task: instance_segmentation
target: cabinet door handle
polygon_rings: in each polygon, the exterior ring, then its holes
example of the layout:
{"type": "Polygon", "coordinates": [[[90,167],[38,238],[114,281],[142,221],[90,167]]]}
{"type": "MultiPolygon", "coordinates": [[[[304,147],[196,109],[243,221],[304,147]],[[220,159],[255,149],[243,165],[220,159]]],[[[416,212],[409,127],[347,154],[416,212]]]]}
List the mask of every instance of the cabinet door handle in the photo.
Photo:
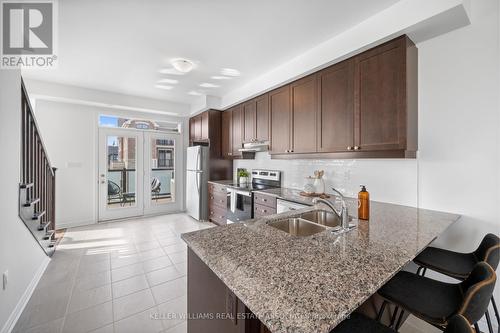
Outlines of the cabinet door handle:
{"type": "Polygon", "coordinates": [[[354,146],[354,150],[360,150],[361,148],[362,147],[356,146],[354,146]]]}
{"type": "Polygon", "coordinates": [[[349,146],[348,145],[347,150],[349,150],[349,151],[353,149],[353,147],[349,146]]]}

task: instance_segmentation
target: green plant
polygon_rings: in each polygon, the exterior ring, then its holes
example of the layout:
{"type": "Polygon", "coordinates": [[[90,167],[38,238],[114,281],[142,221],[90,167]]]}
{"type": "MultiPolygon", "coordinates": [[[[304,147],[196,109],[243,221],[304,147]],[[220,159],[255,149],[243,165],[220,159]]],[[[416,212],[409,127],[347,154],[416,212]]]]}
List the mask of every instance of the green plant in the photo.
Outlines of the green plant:
{"type": "Polygon", "coordinates": [[[239,170],[238,173],[238,177],[247,177],[249,176],[249,172],[246,170],[239,170]]]}

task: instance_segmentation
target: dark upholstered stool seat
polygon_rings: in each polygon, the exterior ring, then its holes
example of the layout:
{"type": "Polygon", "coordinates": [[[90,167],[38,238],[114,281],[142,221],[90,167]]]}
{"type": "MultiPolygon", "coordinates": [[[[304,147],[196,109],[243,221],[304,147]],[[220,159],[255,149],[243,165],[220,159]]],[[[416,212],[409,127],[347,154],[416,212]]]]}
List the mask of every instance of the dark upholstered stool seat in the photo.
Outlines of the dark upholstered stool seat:
{"type": "Polygon", "coordinates": [[[357,313],[352,313],[349,318],[343,321],[329,333],[352,333],[356,332],[371,333],[395,333],[395,331],[389,328],[374,320],[357,313]]]}
{"type": "Polygon", "coordinates": [[[414,259],[414,262],[420,266],[428,268],[442,273],[449,276],[462,280],[466,278],[472,270],[478,261],[474,254],[475,253],[460,253],[433,247],[428,247],[414,259]]]}
{"type": "MultiPolygon", "coordinates": [[[[476,324],[485,313],[492,295],[496,280],[496,274],[492,267],[484,261],[475,265],[471,273],[461,283],[451,284],[431,279],[408,272],[399,272],[377,292],[387,300],[418,317],[436,326],[441,327],[447,326],[449,319],[454,315],[462,315],[471,323],[476,324]]],[[[379,316],[384,311],[382,306],[379,316]]]]}
{"type": "Polygon", "coordinates": [[[457,312],[463,300],[463,295],[459,285],[446,283],[427,278],[411,273],[402,271],[396,275],[385,285],[378,291],[380,295],[396,305],[402,305],[405,309],[428,322],[445,327],[448,318],[457,312]]]}

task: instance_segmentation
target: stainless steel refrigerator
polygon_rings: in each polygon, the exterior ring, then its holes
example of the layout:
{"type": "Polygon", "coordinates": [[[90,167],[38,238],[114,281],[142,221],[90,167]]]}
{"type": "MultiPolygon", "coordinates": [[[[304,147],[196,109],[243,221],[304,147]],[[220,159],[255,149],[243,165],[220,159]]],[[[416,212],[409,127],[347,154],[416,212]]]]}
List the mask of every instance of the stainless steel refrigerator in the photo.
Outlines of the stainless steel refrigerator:
{"type": "Polygon", "coordinates": [[[186,209],[188,214],[197,220],[208,220],[208,200],[209,160],[209,147],[203,146],[193,146],[187,148],[186,173],[186,209]]]}

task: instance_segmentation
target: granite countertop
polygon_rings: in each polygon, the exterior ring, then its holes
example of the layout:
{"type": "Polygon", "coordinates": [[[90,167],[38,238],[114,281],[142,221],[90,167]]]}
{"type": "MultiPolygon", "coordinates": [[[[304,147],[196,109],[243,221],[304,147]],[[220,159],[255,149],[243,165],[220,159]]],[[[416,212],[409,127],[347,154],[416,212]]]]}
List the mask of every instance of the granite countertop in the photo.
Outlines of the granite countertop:
{"type": "MultiPolygon", "coordinates": [[[[372,295],[397,272],[449,226],[459,219],[458,215],[377,202],[371,202],[370,221],[357,221],[357,228],[339,235],[326,231],[307,237],[296,237],[269,226],[265,222],[293,216],[315,209],[311,207],[235,224],[182,234],[182,237],[190,248],[237,296],[273,333],[291,332],[310,333],[327,333],[372,295]]],[[[357,202],[349,198],[347,202],[351,213],[355,211],[357,202]]],[[[291,190],[275,194],[286,199],[291,190]]]]}

